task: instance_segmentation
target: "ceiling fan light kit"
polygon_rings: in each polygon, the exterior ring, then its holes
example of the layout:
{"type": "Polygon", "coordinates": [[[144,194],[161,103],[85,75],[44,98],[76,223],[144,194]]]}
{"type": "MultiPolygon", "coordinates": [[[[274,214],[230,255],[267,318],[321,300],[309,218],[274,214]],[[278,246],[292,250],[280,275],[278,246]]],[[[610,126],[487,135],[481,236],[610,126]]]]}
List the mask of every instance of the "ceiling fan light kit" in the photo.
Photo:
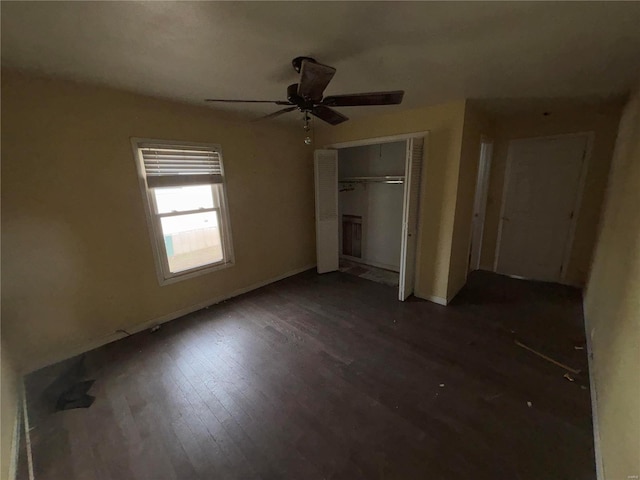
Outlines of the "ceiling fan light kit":
{"type": "MultiPolygon", "coordinates": [[[[334,126],[348,120],[346,116],[330,107],[388,105],[401,104],[404,94],[403,90],[339,95],[323,97],[324,91],[336,72],[335,68],[321,64],[311,57],[300,56],[293,59],[292,63],[294,70],[300,74],[299,82],[287,86],[287,101],[269,100],[205,99],[211,102],[244,103],[271,103],[287,107],[257,119],[261,120],[278,117],[283,114],[296,110],[304,112],[304,131],[309,132],[309,114],[310,114],[334,126]]],[[[311,144],[311,140],[308,135],[305,139],[305,144],[311,144]]]]}

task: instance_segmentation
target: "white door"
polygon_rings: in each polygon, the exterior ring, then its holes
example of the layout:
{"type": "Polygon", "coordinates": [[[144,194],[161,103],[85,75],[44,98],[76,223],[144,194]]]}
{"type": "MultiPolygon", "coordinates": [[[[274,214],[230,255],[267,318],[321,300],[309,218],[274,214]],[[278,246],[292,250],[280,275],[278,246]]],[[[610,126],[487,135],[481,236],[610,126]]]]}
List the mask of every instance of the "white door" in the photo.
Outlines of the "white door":
{"type": "Polygon", "coordinates": [[[414,291],[416,263],[416,251],[418,216],[419,201],[424,142],[424,138],[412,138],[407,141],[407,148],[405,172],[403,218],[399,287],[399,298],[402,302],[407,299],[414,291]]]}
{"type": "Polygon", "coordinates": [[[474,205],[472,224],[472,229],[471,250],[469,266],[470,271],[479,269],[483,237],[483,233],[487,199],[492,151],[492,143],[484,140],[481,145],[478,174],[477,178],[474,205]]]}
{"type": "Polygon", "coordinates": [[[588,141],[587,134],[551,138],[517,140],[510,142],[496,261],[496,272],[532,279],[548,281],[560,281],[570,250],[570,239],[582,176],[588,141]]]}
{"type": "Polygon", "coordinates": [[[338,155],[337,150],[316,150],[314,154],[316,235],[317,265],[318,274],[339,270],[339,239],[338,216],[338,155]]]}

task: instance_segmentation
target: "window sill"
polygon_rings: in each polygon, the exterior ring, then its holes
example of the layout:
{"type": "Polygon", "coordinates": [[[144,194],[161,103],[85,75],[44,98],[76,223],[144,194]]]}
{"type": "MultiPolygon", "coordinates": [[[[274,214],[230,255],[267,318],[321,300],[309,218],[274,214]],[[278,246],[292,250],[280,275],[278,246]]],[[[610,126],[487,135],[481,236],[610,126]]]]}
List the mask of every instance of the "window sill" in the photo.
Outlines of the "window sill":
{"type": "Polygon", "coordinates": [[[181,281],[193,278],[217,271],[229,268],[235,265],[235,261],[231,260],[226,262],[189,270],[179,273],[173,274],[169,277],[163,278],[158,278],[160,286],[170,285],[181,281]]]}

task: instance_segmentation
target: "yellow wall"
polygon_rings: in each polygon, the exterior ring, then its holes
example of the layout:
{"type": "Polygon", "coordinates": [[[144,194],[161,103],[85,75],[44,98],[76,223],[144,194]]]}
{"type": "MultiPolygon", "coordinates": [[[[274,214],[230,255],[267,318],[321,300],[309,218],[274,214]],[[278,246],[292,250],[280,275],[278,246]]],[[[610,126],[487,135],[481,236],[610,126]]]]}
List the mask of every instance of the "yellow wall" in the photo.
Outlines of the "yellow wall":
{"type": "Polygon", "coordinates": [[[473,209],[479,162],[482,136],[493,137],[493,125],[490,119],[472,104],[467,102],[464,119],[464,126],[458,178],[457,199],[452,244],[447,297],[450,301],[466,283],[469,266],[469,252],[472,229],[473,209]]]}
{"type": "Polygon", "coordinates": [[[312,154],[296,128],[265,123],[253,124],[234,116],[218,114],[210,109],[180,104],[108,89],[2,71],[2,304],[3,334],[19,356],[20,368],[28,369],[66,356],[94,343],[116,338],[115,329],[128,329],[255,284],[315,263],[312,154]],[[129,137],[138,137],[220,143],[223,149],[236,263],[233,267],[162,287],[158,285],[149,235],[129,137]]]}
{"type": "Polygon", "coordinates": [[[626,108],[621,121],[602,220],[591,273],[585,294],[585,318],[593,352],[592,366],[597,402],[598,426],[605,479],[610,480],[636,478],[640,473],[640,213],[640,88],[626,108]]]}
{"type": "Polygon", "coordinates": [[[318,147],[329,144],[429,130],[428,148],[425,153],[426,162],[423,168],[420,209],[420,227],[418,235],[418,244],[415,291],[417,296],[428,299],[434,297],[445,299],[447,294],[452,241],[456,203],[457,185],[465,107],[465,100],[405,111],[355,119],[340,125],[331,127],[318,125],[316,135],[316,143],[318,147]]]}
{"type": "Polygon", "coordinates": [[[620,112],[619,103],[613,103],[609,105],[576,107],[559,106],[551,109],[551,115],[543,116],[541,111],[495,117],[494,153],[492,162],[481,258],[481,269],[493,270],[507,156],[509,140],[520,138],[548,136],[571,133],[592,131],[595,135],[593,148],[589,163],[581,207],[577,219],[575,237],[569,264],[567,270],[567,283],[583,286],[587,277],[596,236],[598,221],[614,144],[620,112]]]}
{"type": "Polygon", "coordinates": [[[18,413],[18,399],[17,376],[13,363],[4,344],[0,348],[0,448],[1,452],[0,459],[0,480],[6,480],[10,479],[10,468],[13,452],[13,444],[15,433],[16,421],[16,417],[18,413]]]}

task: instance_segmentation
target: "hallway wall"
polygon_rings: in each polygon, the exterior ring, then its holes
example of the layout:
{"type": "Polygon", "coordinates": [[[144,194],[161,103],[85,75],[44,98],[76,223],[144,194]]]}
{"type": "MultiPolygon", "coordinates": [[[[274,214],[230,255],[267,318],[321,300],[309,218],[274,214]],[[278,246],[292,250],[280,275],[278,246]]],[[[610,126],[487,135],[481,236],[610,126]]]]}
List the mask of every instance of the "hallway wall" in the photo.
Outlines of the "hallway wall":
{"type": "Polygon", "coordinates": [[[625,109],[620,123],[598,240],[595,251],[593,266],[586,290],[584,304],[587,333],[591,341],[592,355],[592,377],[595,381],[595,403],[597,414],[596,430],[599,434],[600,451],[605,480],[637,478],[640,474],[640,219],[639,213],[640,201],[640,86],[625,109]]]}

